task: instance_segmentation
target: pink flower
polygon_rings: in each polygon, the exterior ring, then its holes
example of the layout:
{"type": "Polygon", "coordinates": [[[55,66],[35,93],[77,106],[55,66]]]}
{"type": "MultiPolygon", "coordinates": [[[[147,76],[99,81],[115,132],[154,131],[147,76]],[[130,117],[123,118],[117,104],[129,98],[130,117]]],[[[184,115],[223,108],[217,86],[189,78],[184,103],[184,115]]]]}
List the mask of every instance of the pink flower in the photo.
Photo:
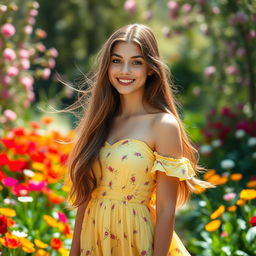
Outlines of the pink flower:
{"type": "Polygon", "coordinates": [[[54,68],[56,64],[55,59],[51,58],[48,60],[48,66],[50,69],[54,68]]]}
{"type": "Polygon", "coordinates": [[[38,14],[38,10],[34,9],[31,9],[29,13],[29,15],[33,16],[37,16],[38,14]]]}
{"type": "Polygon", "coordinates": [[[223,198],[225,201],[229,201],[233,200],[236,196],[236,193],[228,193],[224,195],[223,198]]]}
{"type": "Polygon", "coordinates": [[[228,235],[229,234],[225,231],[224,230],[221,234],[221,237],[227,237],[228,235]]]}
{"type": "Polygon", "coordinates": [[[256,38],[256,30],[251,29],[247,35],[247,39],[251,40],[252,39],[256,38]]]}
{"type": "Polygon", "coordinates": [[[29,76],[24,76],[20,78],[20,82],[27,90],[31,90],[33,89],[33,85],[34,81],[33,77],[29,76]]]}
{"type": "Polygon", "coordinates": [[[13,121],[15,120],[17,116],[15,112],[11,110],[8,109],[4,110],[3,115],[4,113],[4,115],[8,120],[13,121]]]}
{"type": "Polygon", "coordinates": [[[47,37],[47,33],[43,30],[38,28],[39,29],[36,29],[35,33],[38,38],[42,39],[47,37]]]}
{"type": "Polygon", "coordinates": [[[216,71],[216,68],[213,66],[209,66],[205,68],[204,73],[205,77],[208,78],[212,76],[216,71]]]}
{"type": "Polygon", "coordinates": [[[179,6],[178,7],[178,3],[175,1],[169,1],[167,5],[168,9],[175,11],[177,11],[179,6]]]}
{"type": "Polygon", "coordinates": [[[28,95],[27,99],[31,102],[35,100],[35,95],[33,91],[29,91],[28,94],[28,95]]]}
{"type": "Polygon", "coordinates": [[[27,36],[28,35],[32,34],[33,28],[31,25],[26,25],[24,28],[24,32],[27,36]]]}
{"type": "Polygon", "coordinates": [[[42,78],[45,80],[49,79],[51,72],[52,71],[48,68],[44,68],[46,69],[43,69],[42,78]]]}
{"type": "Polygon", "coordinates": [[[21,64],[21,68],[24,70],[28,70],[30,67],[30,61],[27,59],[21,59],[20,64],[21,64]]]}
{"type": "Polygon", "coordinates": [[[38,9],[40,6],[38,2],[34,1],[32,2],[32,6],[34,9],[38,9]]]}
{"type": "Polygon", "coordinates": [[[58,216],[58,218],[61,222],[66,223],[68,222],[67,218],[65,214],[61,212],[57,212],[58,216]]]}
{"type": "Polygon", "coordinates": [[[2,85],[6,85],[10,84],[11,80],[11,77],[7,76],[2,76],[4,77],[0,77],[0,83],[4,84],[2,85]]]}
{"type": "Polygon", "coordinates": [[[187,4],[189,3],[185,4],[182,6],[182,10],[184,13],[188,13],[191,12],[192,8],[191,4],[187,4]]]}
{"type": "Polygon", "coordinates": [[[13,36],[14,35],[16,31],[14,26],[12,24],[8,23],[4,24],[1,28],[1,33],[2,33],[4,37],[8,38],[13,36]]]}
{"type": "Polygon", "coordinates": [[[219,7],[216,6],[212,8],[212,13],[215,14],[219,14],[220,12],[220,11],[219,7]]]}
{"type": "Polygon", "coordinates": [[[57,49],[52,47],[52,48],[49,49],[50,56],[54,58],[58,57],[58,53],[57,49]]]}
{"type": "Polygon", "coordinates": [[[226,73],[229,75],[236,75],[240,72],[239,71],[236,67],[231,65],[232,66],[228,66],[226,69],[226,73]]]}
{"type": "Polygon", "coordinates": [[[127,12],[131,14],[135,13],[137,8],[137,4],[135,0],[126,0],[125,5],[124,3],[124,8],[127,12]]]}
{"type": "Polygon", "coordinates": [[[19,55],[21,59],[28,59],[30,56],[29,51],[25,49],[20,49],[19,51],[19,55]]]}
{"type": "Polygon", "coordinates": [[[148,21],[152,19],[153,17],[153,12],[150,10],[146,10],[143,14],[143,16],[144,20],[148,21]]]}
{"type": "Polygon", "coordinates": [[[11,66],[7,68],[7,72],[6,72],[8,76],[13,77],[17,75],[18,75],[19,71],[17,67],[11,66]]]}
{"type": "Polygon", "coordinates": [[[12,61],[15,60],[16,56],[16,54],[14,50],[10,48],[5,48],[3,52],[4,59],[8,61],[12,61]]]}
{"type": "Polygon", "coordinates": [[[7,187],[11,187],[15,186],[18,182],[18,180],[14,178],[10,177],[6,177],[1,180],[1,181],[3,185],[7,187]]]}
{"type": "Polygon", "coordinates": [[[41,191],[46,185],[46,181],[37,181],[29,180],[29,187],[28,185],[29,190],[36,191],[41,191]]]}

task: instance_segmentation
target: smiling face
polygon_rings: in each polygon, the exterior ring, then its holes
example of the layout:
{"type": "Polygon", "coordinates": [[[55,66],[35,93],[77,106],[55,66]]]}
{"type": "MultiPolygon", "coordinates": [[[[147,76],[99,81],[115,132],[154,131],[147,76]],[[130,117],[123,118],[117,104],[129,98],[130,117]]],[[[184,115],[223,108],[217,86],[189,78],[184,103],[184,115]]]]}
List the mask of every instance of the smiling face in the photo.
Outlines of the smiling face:
{"type": "Polygon", "coordinates": [[[110,82],[116,89],[120,94],[127,94],[132,93],[139,90],[144,90],[145,83],[148,75],[152,74],[151,73],[147,64],[143,56],[141,49],[139,45],[133,42],[117,42],[114,46],[111,53],[111,57],[110,64],[108,70],[108,75],[110,82]]]}

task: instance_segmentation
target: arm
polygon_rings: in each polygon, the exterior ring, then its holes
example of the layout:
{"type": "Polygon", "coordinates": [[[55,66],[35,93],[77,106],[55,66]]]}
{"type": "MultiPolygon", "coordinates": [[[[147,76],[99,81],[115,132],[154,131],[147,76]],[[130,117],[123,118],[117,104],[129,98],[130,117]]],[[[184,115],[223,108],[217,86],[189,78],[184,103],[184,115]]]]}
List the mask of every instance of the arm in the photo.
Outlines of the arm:
{"type": "Polygon", "coordinates": [[[82,226],[84,215],[85,211],[90,199],[90,196],[89,199],[79,206],[77,211],[74,230],[72,241],[71,248],[69,256],[79,256],[80,254],[80,238],[82,226]]]}
{"type": "MultiPolygon", "coordinates": [[[[156,186],[156,221],[154,237],[154,251],[153,256],[167,256],[172,239],[175,221],[175,214],[179,181],[179,178],[170,176],[167,176],[164,172],[156,171],[156,178],[157,181],[156,186]]],[[[157,118],[156,122],[154,124],[155,141],[155,145],[156,151],[160,154],[164,156],[176,158],[182,157],[182,145],[180,132],[178,123],[172,115],[168,114],[161,114],[161,116],[157,118]]]]}

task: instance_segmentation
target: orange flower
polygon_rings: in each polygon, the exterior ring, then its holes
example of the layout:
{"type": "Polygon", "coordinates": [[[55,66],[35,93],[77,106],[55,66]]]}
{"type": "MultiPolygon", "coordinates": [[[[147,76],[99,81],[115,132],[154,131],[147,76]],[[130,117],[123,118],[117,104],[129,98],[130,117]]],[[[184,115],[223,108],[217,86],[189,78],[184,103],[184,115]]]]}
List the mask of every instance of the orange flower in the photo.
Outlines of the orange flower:
{"type": "Polygon", "coordinates": [[[215,220],[214,220],[210,222],[206,225],[205,226],[205,230],[209,232],[211,232],[215,231],[220,227],[221,223],[222,222],[218,219],[217,219],[215,220]]]}
{"type": "Polygon", "coordinates": [[[0,208],[0,214],[10,217],[12,217],[16,216],[16,211],[10,208],[0,208]]]}
{"type": "Polygon", "coordinates": [[[30,121],[29,124],[32,129],[36,129],[40,128],[40,126],[38,122],[34,121],[30,121]]]}
{"type": "Polygon", "coordinates": [[[210,217],[211,219],[215,219],[219,217],[223,214],[225,210],[225,206],[223,205],[221,205],[218,209],[213,212],[210,217]]]}
{"type": "Polygon", "coordinates": [[[247,182],[246,186],[250,188],[256,187],[256,180],[252,180],[248,182],[247,182]]]}
{"type": "Polygon", "coordinates": [[[240,206],[244,205],[246,201],[242,199],[238,199],[236,203],[236,204],[240,206]]]}
{"type": "Polygon", "coordinates": [[[230,206],[226,209],[230,212],[235,212],[237,208],[237,206],[235,205],[231,205],[233,206],[230,206]]]}
{"type": "Polygon", "coordinates": [[[53,249],[57,250],[61,248],[62,246],[63,248],[63,242],[58,238],[52,238],[50,244],[51,245],[53,249]]]}
{"type": "Polygon", "coordinates": [[[65,198],[61,196],[59,196],[53,193],[49,193],[48,196],[48,200],[53,203],[55,204],[59,204],[65,201],[65,198]]]}
{"type": "Polygon", "coordinates": [[[7,226],[10,227],[14,226],[16,222],[12,219],[8,217],[6,217],[7,221],[7,226]]]}
{"type": "Polygon", "coordinates": [[[37,247],[42,248],[43,248],[43,249],[48,247],[48,245],[47,244],[42,242],[41,240],[35,239],[34,241],[37,247]]]}
{"type": "Polygon", "coordinates": [[[256,198],[256,190],[254,189],[243,189],[240,193],[240,198],[243,199],[247,200],[251,200],[256,198]]]}
{"type": "Polygon", "coordinates": [[[17,248],[22,245],[21,244],[20,238],[10,232],[6,232],[4,237],[0,238],[0,243],[4,246],[8,248],[12,248],[13,249],[17,248]]]}
{"type": "Polygon", "coordinates": [[[203,176],[204,180],[207,180],[216,173],[216,170],[214,169],[209,169],[203,176]]]}
{"type": "Polygon", "coordinates": [[[235,174],[231,174],[230,179],[234,181],[238,181],[242,179],[243,175],[240,173],[233,173],[235,174]]]}
{"type": "Polygon", "coordinates": [[[56,220],[52,217],[48,215],[44,215],[43,218],[49,226],[54,227],[58,227],[58,225],[59,225],[57,220],[56,220]]]}
{"type": "Polygon", "coordinates": [[[195,185],[195,189],[194,193],[196,194],[200,194],[204,192],[206,189],[198,185],[195,185]]]}
{"type": "Polygon", "coordinates": [[[228,177],[226,176],[220,176],[219,174],[215,174],[211,176],[207,181],[216,185],[221,185],[225,184],[228,180],[228,177]]]}
{"type": "Polygon", "coordinates": [[[40,249],[38,251],[37,249],[35,256],[50,256],[50,252],[49,254],[47,251],[40,249]]]}
{"type": "Polygon", "coordinates": [[[52,123],[53,122],[53,118],[49,116],[45,116],[41,118],[41,121],[42,123],[47,125],[52,123]]]}

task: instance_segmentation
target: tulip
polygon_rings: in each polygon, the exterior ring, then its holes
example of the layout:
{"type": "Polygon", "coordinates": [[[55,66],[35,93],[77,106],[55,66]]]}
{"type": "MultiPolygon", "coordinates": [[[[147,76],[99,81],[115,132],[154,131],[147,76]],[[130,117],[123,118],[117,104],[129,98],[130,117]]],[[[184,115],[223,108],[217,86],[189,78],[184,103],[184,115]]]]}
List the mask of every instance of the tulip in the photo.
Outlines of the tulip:
{"type": "Polygon", "coordinates": [[[8,23],[4,24],[1,28],[1,33],[2,33],[4,37],[8,38],[13,36],[14,35],[16,31],[14,26],[12,24],[8,23]]]}

